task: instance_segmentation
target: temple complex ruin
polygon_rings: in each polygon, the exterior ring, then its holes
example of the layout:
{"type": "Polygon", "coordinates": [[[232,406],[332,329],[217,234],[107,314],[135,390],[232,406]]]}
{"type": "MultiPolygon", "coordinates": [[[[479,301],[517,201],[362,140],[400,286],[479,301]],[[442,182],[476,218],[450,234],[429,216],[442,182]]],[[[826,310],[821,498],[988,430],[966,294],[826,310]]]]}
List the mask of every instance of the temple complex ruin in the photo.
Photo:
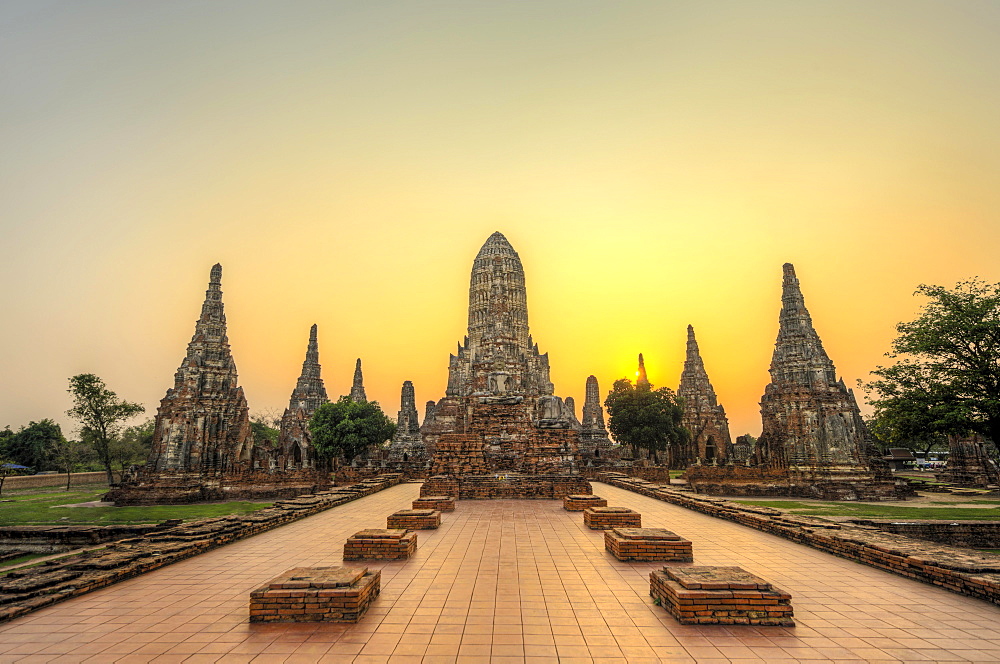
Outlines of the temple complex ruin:
{"type": "Polygon", "coordinates": [[[948,438],[949,446],[949,454],[945,468],[936,476],[939,480],[961,486],[986,488],[991,485],[1000,485],[1000,472],[985,448],[985,443],[981,437],[977,435],[960,436],[951,434],[948,438]]]}
{"type": "Polygon", "coordinates": [[[905,480],[894,481],[880,463],[873,466],[870,460],[871,437],[862,419],[853,393],[836,374],[835,367],[824,349],[807,310],[793,266],[787,262],[783,267],[782,301],[777,338],[770,368],[771,382],[767,386],[761,402],[763,431],[754,451],[755,467],[714,467],[694,466],[687,471],[688,481],[697,491],[722,495],[783,495],[842,500],[871,500],[900,498],[910,493],[905,480]]]}
{"type": "Polygon", "coordinates": [[[122,504],[182,503],[233,498],[293,497],[328,485],[328,478],[312,470],[284,471],[276,468],[275,450],[256,446],[250,426],[249,411],[243,389],[238,385],[236,365],[229,344],[221,289],[222,265],[216,264],[211,269],[208,290],[187,351],[174,377],[174,386],[168,389],[157,411],[152,447],[146,466],[108,493],[104,499],[122,504]]]}
{"type": "Polygon", "coordinates": [[[677,395],[682,401],[682,425],[690,431],[691,437],[690,447],[686,455],[686,463],[701,463],[716,464],[724,462],[731,456],[732,441],[730,436],[728,420],[723,406],[718,403],[717,397],[706,372],[692,325],[688,325],[687,336],[686,356],[677,395]]]}
{"type": "Polygon", "coordinates": [[[278,444],[279,450],[277,466],[284,469],[310,468],[314,467],[316,458],[315,451],[311,444],[308,423],[316,409],[329,401],[321,375],[317,335],[317,324],[311,327],[306,353],[301,372],[290,398],[289,405],[285,410],[281,419],[278,444]]]}
{"type": "Polygon", "coordinates": [[[401,402],[397,417],[397,428],[389,448],[388,458],[392,461],[416,462],[425,460],[426,450],[420,432],[420,426],[415,401],[414,387],[411,381],[404,381],[401,390],[401,402]]]}
{"type": "Polygon", "coordinates": [[[468,330],[456,353],[450,356],[446,395],[429,411],[420,430],[428,450],[433,450],[430,480],[423,485],[422,495],[455,495],[460,498],[521,497],[560,498],[566,494],[590,493],[590,485],[579,474],[579,431],[573,428],[574,417],[562,399],[554,394],[554,387],[549,377],[549,355],[541,353],[529,334],[524,271],[518,254],[502,234],[497,231],[486,241],[473,262],[470,284],[468,330]]]}
{"type": "Polygon", "coordinates": [[[357,403],[367,401],[366,393],[363,383],[362,363],[361,358],[357,358],[356,365],[351,388],[349,396],[351,400],[357,403]]]}
{"type": "Polygon", "coordinates": [[[580,421],[580,449],[581,457],[589,462],[596,460],[605,460],[610,461],[615,455],[612,442],[609,437],[605,424],[604,412],[601,402],[599,385],[596,376],[591,375],[586,379],[585,392],[585,398],[580,421]]]}

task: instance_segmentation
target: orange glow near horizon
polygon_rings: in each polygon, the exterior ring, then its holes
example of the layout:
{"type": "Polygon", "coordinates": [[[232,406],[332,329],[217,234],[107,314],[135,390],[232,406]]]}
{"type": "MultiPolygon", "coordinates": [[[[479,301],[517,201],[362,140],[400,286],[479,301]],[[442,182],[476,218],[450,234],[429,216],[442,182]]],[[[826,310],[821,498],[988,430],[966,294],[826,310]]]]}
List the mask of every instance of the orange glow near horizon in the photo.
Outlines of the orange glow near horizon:
{"type": "Polygon", "coordinates": [[[274,5],[149,3],[117,6],[9,2],[1,6],[4,103],[0,109],[0,230],[3,242],[0,343],[0,427],[53,417],[69,431],[67,377],[95,372],[116,392],[155,411],[190,340],[212,264],[221,262],[230,342],[252,412],[285,407],[299,373],[311,324],[318,323],[322,374],[332,398],[349,391],[355,358],[362,357],[367,391],[394,418],[403,380],[413,380],[419,409],[444,395],[449,355],[466,332],[470,263],[489,234],[500,229],[519,253],[526,273],[530,333],[550,359],[556,394],[583,402],[586,376],[596,374],[604,396],[616,379],[632,375],[641,350],[651,384],[676,389],[684,359],[687,324],[694,326],[706,368],[736,435],[760,432],[759,404],[777,331],[782,263],[794,263],[816,330],[849,387],[884,360],[898,321],[911,319],[922,303],[911,295],[919,283],[951,284],[973,276],[1000,282],[1000,124],[1000,6],[988,3],[679,3],[546,0],[536,3],[463,3],[451,7],[302,1],[274,5]]]}

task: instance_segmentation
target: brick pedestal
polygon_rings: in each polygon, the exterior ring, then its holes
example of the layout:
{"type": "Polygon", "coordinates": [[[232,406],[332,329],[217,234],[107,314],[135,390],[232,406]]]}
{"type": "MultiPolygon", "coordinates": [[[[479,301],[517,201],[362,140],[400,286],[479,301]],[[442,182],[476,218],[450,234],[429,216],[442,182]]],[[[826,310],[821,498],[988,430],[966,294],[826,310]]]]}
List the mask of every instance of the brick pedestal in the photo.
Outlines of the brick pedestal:
{"type": "Polygon", "coordinates": [[[451,512],[455,510],[455,499],[451,496],[444,495],[440,496],[425,496],[417,499],[412,502],[412,509],[428,509],[437,510],[443,512],[451,512]]]}
{"type": "Polygon", "coordinates": [[[614,528],[605,531],[605,548],[621,561],[658,561],[693,562],[692,543],[667,530],[658,528],[614,528]]]}
{"type": "Polygon", "coordinates": [[[441,512],[436,510],[428,509],[414,509],[410,510],[401,510],[387,517],[387,529],[408,529],[412,530],[431,529],[435,529],[439,527],[441,523],[441,512]]]}
{"type": "Polygon", "coordinates": [[[407,559],[415,552],[417,545],[417,534],[411,531],[403,529],[368,529],[357,532],[345,541],[343,559],[348,560],[379,559],[407,559]]]}
{"type": "Polygon", "coordinates": [[[589,507],[607,507],[607,500],[594,495],[574,494],[568,495],[564,498],[564,509],[568,511],[583,511],[589,507]]]}
{"type": "Polygon", "coordinates": [[[296,568],[289,570],[252,592],[249,609],[251,622],[358,622],[380,592],[380,570],[369,571],[367,567],[337,567],[296,568]]]}
{"type": "Polygon", "coordinates": [[[662,571],[655,571],[650,574],[650,595],[682,624],[740,624],[778,626],[794,626],[789,594],[775,588],[768,582],[738,567],[698,567],[664,567],[662,571]]]}
{"type": "Polygon", "coordinates": [[[583,513],[585,526],[592,529],[608,529],[620,527],[627,528],[641,528],[641,515],[633,510],[622,507],[591,507],[585,509],[583,513]]]}

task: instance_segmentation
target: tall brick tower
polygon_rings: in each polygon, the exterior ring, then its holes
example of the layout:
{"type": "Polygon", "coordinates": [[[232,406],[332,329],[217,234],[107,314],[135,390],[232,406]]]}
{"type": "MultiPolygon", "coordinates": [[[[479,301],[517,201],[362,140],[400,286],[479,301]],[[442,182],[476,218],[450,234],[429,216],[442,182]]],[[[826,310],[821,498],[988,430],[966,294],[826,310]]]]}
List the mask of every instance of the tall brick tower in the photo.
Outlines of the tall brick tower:
{"type": "Polygon", "coordinates": [[[685,463],[693,463],[697,458],[703,462],[725,460],[728,456],[732,445],[727,418],[723,406],[718,403],[716,394],[705,369],[693,327],[688,325],[687,334],[686,357],[677,394],[683,401],[682,425],[692,433],[691,450],[685,463]]]}
{"type": "Polygon", "coordinates": [[[315,460],[315,452],[311,445],[308,428],[308,422],[318,407],[329,401],[321,374],[319,359],[317,332],[317,325],[313,324],[311,328],[302,370],[281,420],[279,440],[280,460],[284,467],[291,468],[312,467],[315,460]]]}
{"type": "Polygon", "coordinates": [[[428,414],[420,430],[428,452],[433,452],[431,474],[450,477],[455,486],[429,480],[421,491],[459,492],[460,497],[554,497],[558,493],[589,492],[589,484],[575,476],[579,459],[579,431],[575,426],[575,417],[560,397],[553,395],[554,387],[549,378],[549,355],[540,353],[529,332],[524,271],[517,252],[499,231],[488,238],[474,259],[470,279],[468,328],[466,336],[450,359],[446,394],[428,414]]]}
{"type": "Polygon", "coordinates": [[[149,464],[157,471],[206,472],[224,472],[251,461],[253,445],[247,404],[242,387],[238,386],[236,366],[229,346],[221,288],[222,266],[216,263],[211,269],[209,287],[185,357],[175,375],[175,385],[167,391],[158,409],[149,464]]]}

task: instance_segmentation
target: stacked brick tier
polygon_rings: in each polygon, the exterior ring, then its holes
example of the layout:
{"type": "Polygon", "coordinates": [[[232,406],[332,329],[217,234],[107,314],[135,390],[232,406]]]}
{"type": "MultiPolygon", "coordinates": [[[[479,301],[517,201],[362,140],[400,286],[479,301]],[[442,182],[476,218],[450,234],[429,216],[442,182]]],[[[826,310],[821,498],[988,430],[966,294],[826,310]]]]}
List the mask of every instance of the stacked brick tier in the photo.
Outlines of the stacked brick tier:
{"type": "Polygon", "coordinates": [[[369,572],[367,567],[337,567],[293,568],[251,592],[250,607],[250,622],[358,622],[380,592],[380,571],[369,572]]]}
{"type": "Polygon", "coordinates": [[[693,562],[692,542],[682,538],[669,530],[658,528],[615,528],[604,531],[605,548],[621,561],[652,561],[693,562]]]}
{"type": "Polygon", "coordinates": [[[408,559],[415,551],[417,547],[417,534],[411,531],[403,529],[366,529],[356,533],[345,541],[343,559],[348,560],[379,559],[408,559]]]}
{"type": "Polygon", "coordinates": [[[492,475],[446,476],[432,476],[421,486],[421,496],[449,494],[463,500],[468,499],[560,499],[570,494],[588,494],[592,492],[590,484],[584,477],[577,475],[525,475],[513,473],[499,473],[492,475]]]}
{"type": "Polygon", "coordinates": [[[443,512],[451,512],[455,510],[455,500],[452,496],[444,495],[439,496],[425,496],[417,499],[412,502],[412,509],[428,509],[437,510],[443,512]]]}
{"type": "Polygon", "coordinates": [[[410,510],[400,510],[387,517],[387,529],[408,529],[412,530],[435,529],[439,527],[441,523],[441,512],[436,510],[428,509],[414,509],[410,510]]]}
{"type": "Polygon", "coordinates": [[[607,507],[607,500],[594,495],[578,494],[564,496],[563,505],[565,510],[570,511],[583,511],[589,507],[607,507]]]}
{"type": "Polygon", "coordinates": [[[603,530],[615,528],[641,528],[641,514],[625,507],[591,507],[585,509],[583,513],[585,526],[591,529],[599,529],[603,530]]]}
{"type": "Polygon", "coordinates": [[[758,577],[738,567],[665,567],[650,574],[650,595],[682,624],[739,624],[773,626],[793,626],[791,596],[758,577]]]}

